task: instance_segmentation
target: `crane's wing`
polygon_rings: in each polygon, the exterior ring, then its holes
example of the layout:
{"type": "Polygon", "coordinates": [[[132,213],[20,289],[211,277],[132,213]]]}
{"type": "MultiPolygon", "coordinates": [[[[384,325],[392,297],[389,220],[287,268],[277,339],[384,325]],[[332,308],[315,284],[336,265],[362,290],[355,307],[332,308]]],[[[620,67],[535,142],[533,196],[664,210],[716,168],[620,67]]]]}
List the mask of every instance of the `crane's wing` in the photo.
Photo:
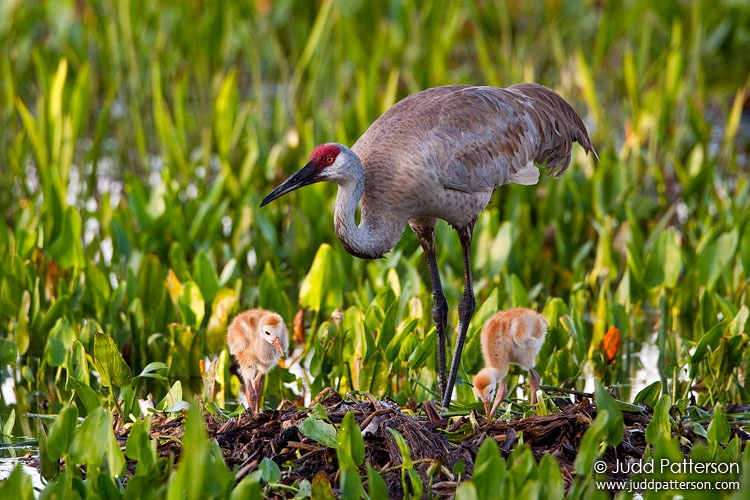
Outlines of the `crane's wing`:
{"type": "Polygon", "coordinates": [[[588,152],[593,150],[583,122],[570,105],[551,89],[535,84],[520,84],[504,89],[489,87],[470,87],[457,92],[454,97],[443,99],[442,125],[432,130],[439,135],[449,129],[458,140],[453,141],[451,158],[442,165],[443,183],[446,188],[470,192],[486,189],[493,190],[500,185],[511,183],[530,185],[538,183],[539,171],[533,164],[542,165],[558,178],[568,168],[571,157],[572,143],[576,141],[588,152]]]}
{"type": "Polygon", "coordinates": [[[415,155],[431,166],[444,187],[469,193],[490,190],[507,183],[534,184],[538,182],[539,171],[533,164],[545,166],[557,178],[566,170],[570,162],[572,143],[577,140],[587,152],[593,151],[586,129],[581,119],[566,101],[551,89],[536,84],[524,83],[505,88],[468,86],[448,86],[429,89],[406,98],[389,109],[377,122],[381,122],[377,132],[362,138],[361,149],[368,149],[364,141],[376,143],[380,134],[387,133],[392,141],[410,141],[409,147],[415,155]]]}

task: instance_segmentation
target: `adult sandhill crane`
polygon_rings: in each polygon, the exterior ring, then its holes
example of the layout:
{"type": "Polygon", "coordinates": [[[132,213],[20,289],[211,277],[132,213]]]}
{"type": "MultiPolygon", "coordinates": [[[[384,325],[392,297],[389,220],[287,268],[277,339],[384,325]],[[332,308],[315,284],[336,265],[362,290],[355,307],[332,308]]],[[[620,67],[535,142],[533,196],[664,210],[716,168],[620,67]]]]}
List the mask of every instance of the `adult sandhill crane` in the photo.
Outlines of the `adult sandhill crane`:
{"type": "Polygon", "coordinates": [[[503,89],[485,86],[446,86],[429,89],[407,97],[394,105],[373,123],[351,148],[337,143],[322,144],[314,149],[307,164],[264,198],[261,207],[296,188],[322,181],[336,182],[339,187],[335,205],[334,220],[336,233],[344,248],[353,255],[364,258],[380,258],[397,243],[407,222],[416,234],[426,257],[433,293],[433,319],[438,335],[438,358],[443,406],[449,406],[467,329],[475,307],[470,260],[470,250],[473,226],[497,187],[510,183],[530,185],[538,182],[539,172],[534,163],[543,165],[558,178],[570,164],[572,142],[577,141],[588,153],[593,150],[584,124],[569,104],[552,90],[536,84],[524,83],[503,89]],[[446,382],[446,327],[448,307],[441,283],[435,251],[434,229],[437,219],[444,219],[457,230],[463,253],[464,291],[459,307],[459,327],[449,376],[446,382]],[[360,225],[355,222],[356,208],[361,201],[360,225]]]}
{"type": "Polygon", "coordinates": [[[236,357],[245,385],[245,391],[249,410],[258,412],[261,394],[262,376],[277,364],[288,347],[288,330],[281,316],[275,312],[259,309],[252,309],[244,312],[235,317],[228,328],[227,341],[230,353],[236,357]]]}
{"type": "Polygon", "coordinates": [[[483,326],[480,339],[485,366],[475,377],[473,382],[475,395],[484,403],[488,423],[506,396],[508,389],[504,379],[508,372],[510,364],[516,364],[530,372],[529,384],[530,398],[530,405],[534,406],[536,402],[536,394],[541,380],[534,368],[537,355],[545,339],[548,324],[542,315],[530,309],[516,308],[496,313],[483,326]],[[490,412],[490,402],[494,400],[492,408],[490,412]]]}

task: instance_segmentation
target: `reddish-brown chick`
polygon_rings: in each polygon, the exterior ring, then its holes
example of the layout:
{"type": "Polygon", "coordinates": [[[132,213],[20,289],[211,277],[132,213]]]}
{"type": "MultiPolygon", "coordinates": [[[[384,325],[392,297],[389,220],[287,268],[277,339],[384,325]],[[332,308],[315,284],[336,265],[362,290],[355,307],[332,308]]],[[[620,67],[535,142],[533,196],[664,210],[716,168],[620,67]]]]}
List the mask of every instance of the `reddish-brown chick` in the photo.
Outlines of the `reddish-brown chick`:
{"type": "Polygon", "coordinates": [[[537,392],[541,380],[534,368],[536,357],[545,339],[547,327],[546,321],[542,315],[530,309],[518,308],[497,313],[486,322],[481,333],[481,344],[485,367],[474,377],[474,394],[483,401],[489,422],[506,395],[508,389],[504,379],[508,372],[510,364],[516,364],[530,371],[529,387],[530,393],[530,405],[535,405],[537,392]],[[490,411],[490,401],[494,402],[490,411]]]}
{"type": "Polygon", "coordinates": [[[248,408],[253,411],[259,411],[262,382],[262,376],[275,366],[285,353],[288,346],[288,330],[281,316],[275,312],[259,309],[253,309],[243,312],[235,317],[228,329],[227,340],[230,353],[236,357],[245,386],[248,408]]]}

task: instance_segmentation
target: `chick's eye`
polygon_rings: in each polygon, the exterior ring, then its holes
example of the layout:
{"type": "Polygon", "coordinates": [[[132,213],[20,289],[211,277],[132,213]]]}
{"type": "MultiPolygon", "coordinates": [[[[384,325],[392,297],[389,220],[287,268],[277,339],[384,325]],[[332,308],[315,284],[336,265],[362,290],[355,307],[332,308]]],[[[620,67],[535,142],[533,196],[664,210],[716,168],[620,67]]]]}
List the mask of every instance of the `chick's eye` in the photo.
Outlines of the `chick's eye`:
{"type": "Polygon", "coordinates": [[[329,155],[330,156],[326,156],[325,161],[327,165],[331,165],[334,163],[334,159],[333,157],[329,155]]]}

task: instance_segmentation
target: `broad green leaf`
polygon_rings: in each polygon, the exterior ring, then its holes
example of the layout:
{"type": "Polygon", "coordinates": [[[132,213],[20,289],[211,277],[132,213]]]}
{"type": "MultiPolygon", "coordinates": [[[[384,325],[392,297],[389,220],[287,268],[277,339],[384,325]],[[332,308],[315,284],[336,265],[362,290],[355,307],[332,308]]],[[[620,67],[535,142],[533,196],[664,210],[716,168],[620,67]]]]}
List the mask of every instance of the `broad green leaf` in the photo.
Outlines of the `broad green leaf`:
{"type": "Polygon", "coordinates": [[[538,497],[553,500],[562,500],[565,496],[565,486],[559,464],[553,455],[546,453],[540,458],[538,470],[539,484],[544,493],[538,497]]]}
{"type": "Polygon", "coordinates": [[[691,377],[697,376],[698,371],[698,364],[705,358],[709,348],[712,350],[716,349],[723,334],[726,322],[723,321],[716,324],[707,331],[700,339],[696,345],[691,360],[691,377]]]}
{"type": "Polygon", "coordinates": [[[505,479],[506,473],[506,464],[500,453],[496,440],[491,438],[486,438],[482,443],[477,453],[474,463],[474,472],[472,480],[476,488],[476,493],[479,498],[490,498],[497,495],[502,489],[502,485],[505,479]]]}
{"type": "Polygon", "coordinates": [[[179,402],[182,401],[183,394],[180,380],[177,380],[173,385],[165,396],[155,407],[156,410],[161,411],[165,411],[172,407],[179,402]]]}
{"type": "Polygon", "coordinates": [[[488,497],[483,497],[479,496],[477,490],[475,482],[471,481],[466,481],[459,484],[456,490],[455,500],[480,500],[488,497]]]}
{"type": "Polygon", "coordinates": [[[575,469],[578,474],[585,475],[591,474],[594,461],[607,446],[617,446],[622,440],[624,433],[624,422],[622,414],[614,398],[605,390],[597,378],[595,385],[595,396],[597,415],[593,422],[583,436],[574,464],[575,469]]]}
{"type": "Polygon", "coordinates": [[[108,471],[111,476],[119,475],[126,464],[121,450],[112,430],[112,419],[108,411],[102,407],[91,412],[86,418],[74,436],[70,446],[70,456],[73,462],[83,464],[90,468],[97,468],[101,466],[103,459],[107,458],[108,471]]]}
{"type": "Polygon", "coordinates": [[[0,430],[3,436],[9,437],[13,436],[13,429],[16,420],[16,416],[15,409],[11,409],[11,410],[7,417],[5,421],[0,418],[0,424],[2,424],[2,428],[0,430]]]}
{"type": "Polygon", "coordinates": [[[77,209],[73,207],[68,207],[64,213],[62,230],[57,238],[49,247],[50,257],[54,260],[64,269],[68,269],[73,268],[80,269],[85,266],[85,260],[83,252],[82,239],[82,225],[81,216],[77,209]]]}
{"type": "Polygon", "coordinates": [[[369,464],[367,466],[368,492],[371,499],[383,498],[387,498],[387,488],[385,482],[378,472],[369,464]]]}
{"type": "Polygon", "coordinates": [[[15,331],[15,341],[17,350],[19,355],[24,356],[29,349],[30,341],[30,332],[29,328],[30,320],[29,315],[31,304],[31,296],[29,290],[24,290],[21,299],[21,303],[17,318],[17,323],[15,331]]]}
{"type": "Polygon", "coordinates": [[[595,399],[597,411],[604,409],[608,412],[607,425],[607,434],[604,442],[609,446],[616,446],[621,443],[624,433],[624,420],[619,406],[615,400],[604,388],[597,379],[595,389],[595,399]]]}
{"type": "Polygon", "coordinates": [[[234,290],[227,288],[221,288],[215,295],[212,306],[210,315],[206,329],[206,347],[209,352],[213,353],[217,353],[226,347],[226,331],[228,324],[228,316],[236,307],[238,302],[238,298],[234,290]]]}
{"type": "Polygon", "coordinates": [[[18,357],[18,353],[16,345],[13,341],[5,338],[0,338],[0,366],[13,365],[18,357]]]}
{"type": "Polygon", "coordinates": [[[145,310],[146,316],[150,318],[154,317],[159,310],[163,307],[167,291],[164,286],[167,274],[161,261],[157,255],[149,253],[143,256],[138,267],[137,284],[138,297],[140,298],[145,310]]]}
{"type": "Polygon", "coordinates": [[[190,406],[186,420],[183,438],[183,449],[175,473],[171,475],[169,480],[167,498],[171,500],[180,500],[184,499],[195,500],[206,498],[226,498],[234,485],[234,477],[225,464],[221,451],[215,441],[209,439],[199,404],[193,402],[190,406]]]}
{"type": "Polygon", "coordinates": [[[319,419],[308,417],[300,424],[299,429],[302,434],[328,447],[336,449],[337,443],[338,434],[335,427],[329,423],[319,419]]]}
{"type": "Polygon", "coordinates": [[[136,421],[131,428],[127,440],[125,452],[128,458],[138,461],[138,467],[148,467],[156,461],[157,455],[156,441],[150,439],[149,430],[150,432],[150,419],[144,418],[136,421]]]}
{"type": "Polygon", "coordinates": [[[349,410],[343,418],[338,434],[336,447],[338,460],[341,467],[358,467],[363,464],[365,455],[365,447],[362,435],[353,413],[349,410]]]}
{"type": "Polygon", "coordinates": [[[389,376],[388,364],[382,350],[378,349],[374,354],[367,362],[364,367],[359,373],[359,385],[360,389],[373,394],[381,394],[385,389],[387,385],[389,376]]]}
{"type": "Polygon", "coordinates": [[[652,408],[656,405],[659,400],[660,394],[661,396],[662,385],[661,381],[657,381],[642,389],[634,398],[634,404],[642,404],[652,408]]]}
{"type": "Polygon", "coordinates": [[[100,398],[94,390],[87,384],[71,377],[68,380],[87,413],[90,413],[102,405],[100,398]]]}
{"type": "Polygon", "coordinates": [[[178,298],[178,306],[182,316],[184,324],[192,327],[196,329],[200,328],[205,314],[205,302],[198,286],[192,281],[188,281],[183,285],[178,298]]]}
{"type": "Polygon", "coordinates": [[[67,318],[60,318],[49,333],[47,349],[47,362],[52,366],[60,366],[65,362],[67,353],[76,339],[76,334],[73,328],[67,318]]]}
{"type": "Polygon", "coordinates": [[[217,291],[219,290],[219,282],[218,275],[214,266],[204,251],[200,250],[194,262],[193,269],[193,277],[200,290],[205,301],[209,302],[213,301],[217,291]]]}
{"type": "Polygon", "coordinates": [[[736,228],[726,233],[724,233],[707,242],[699,254],[698,267],[701,283],[712,289],[723,271],[729,263],[736,249],[738,240],[738,233],[736,228]]]}
{"type": "Polygon", "coordinates": [[[18,461],[9,476],[0,482],[0,498],[20,500],[35,500],[35,493],[32,484],[31,476],[23,471],[23,465],[18,461]]]}
{"type": "Polygon", "coordinates": [[[54,424],[50,430],[47,442],[47,451],[50,457],[54,460],[61,458],[68,450],[76,432],[78,413],[76,406],[72,405],[66,405],[59,414],[54,424]]]}
{"type": "Polygon", "coordinates": [[[341,271],[337,265],[331,246],[325,243],[319,247],[309,271],[300,284],[299,299],[300,305],[317,312],[324,311],[331,311],[343,303],[343,284],[341,271]]]}
{"type": "Polygon", "coordinates": [[[683,263],[679,233],[673,228],[669,228],[660,231],[653,245],[650,249],[646,256],[644,280],[647,286],[651,288],[662,285],[668,288],[673,288],[676,284],[679,277],[682,271],[683,263]]]}
{"type": "Polygon", "coordinates": [[[608,410],[597,410],[597,416],[582,437],[574,465],[575,470],[578,474],[587,476],[591,474],[593,470],[593,465],[601,450],[603,442],[606,438],[609,415],[608,410]]]}
{"type": "Polygon", "coordinates": [[[339,479],[341,498],[350,499],[348,498],[355,499],[362,498],[364,493],[358,469],[351,465],[340,468],[339,479]]]}
{"type": "Polygon", "coordinates": [[[657,445],[658,437],[671,438],[671,425],[669,411],[671,407],[671,398],[667,395],[663,395],[654,408],[654,413],[651,421],[648,425],[646,431],[646,441],[653,446],[657,445]]]}
{"type": "Polygon", "coordinates": [[[232,490],[230,500],[263,500],[262,490],[259,481],[250,475],[248,475],[232,490]]]}
{"type": "Polygon", "coordinates": [[[320,403],[316,403],[312,408],[308,416],[315,419],[318,419],[330,422],[330,420],[328,416],[324,406],[320,403]]]}
{"type": "Polygon", "coordinates": [[[389,433],[392,435],[401,453],[402,457],[402,462],[403,466],[407,469],[412,469],[413,467],[410,450],[406,441],[400,433],[396,430],[392,428],[388,428],[389,433]]]}
{"type": "Polygon", "coordinates": [[[710,442],[718,444],[721,443],[727,443],[731,436],[730,428],[726,417],[721,407],[719,406],[715,406],[713,417],[707,429],[707,437],[710,442]]]}
{"type": "Polygon", "coordinates": [[[102,384],[106,387],[123,387],[128,385],[132,377],[131,371],[127,363],[122,356],[117,346],[111,336],[105,334],[95,333],[94,363],[102,379],[102,384]]]}
{"type": "Polygon", "coordinates": [[[278,465],[272,460],[266,457],[264,457],[259,466],[261,473],[261,477],[264,482],[269,483],[278,483],[281,478],[281,471],[278,465]]]}
{"type": "MultiPolygon", "coordinates": [[[[87,385],[90,383],[88,363],[86,359],[86,354],[82,343],[77,340],[75,340],[69,352],[66,366],[69,378],[75,379],[87,385]]],[[[68,383],[66,383],[66,388],[70,388],[68,383]]]]}
{"type": "Polygon", "coordinates": [[[430,355],[436,352],[436,329],[433,327],[428,333],[422,341],[420,341],[409,357],[407,362],[409,369],[416,370],[423,367],[430,355]]]}

